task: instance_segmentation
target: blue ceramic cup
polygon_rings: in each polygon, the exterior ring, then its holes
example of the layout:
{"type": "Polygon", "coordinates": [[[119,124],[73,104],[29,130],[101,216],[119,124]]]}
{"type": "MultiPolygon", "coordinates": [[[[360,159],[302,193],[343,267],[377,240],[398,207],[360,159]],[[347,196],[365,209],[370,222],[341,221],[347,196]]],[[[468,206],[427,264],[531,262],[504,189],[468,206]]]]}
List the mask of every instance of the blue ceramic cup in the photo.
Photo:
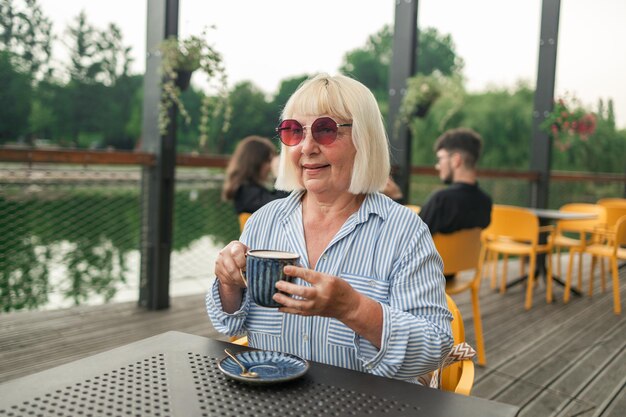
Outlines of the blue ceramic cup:
{"type": "Polygon", "coordinates": [[[245,277],[246,277],[248,290],[253,301],[260,306],[269,307],[280,307],[281,305],[272,299],[273,295],[278,292],[275,285],[281,279],[292,283],[293,278],[284,274],[283,269],[286,265],[297,265],[299,259],[299,255],[289,252],[269,250],[251,250],[247,254],[245,277]]]}

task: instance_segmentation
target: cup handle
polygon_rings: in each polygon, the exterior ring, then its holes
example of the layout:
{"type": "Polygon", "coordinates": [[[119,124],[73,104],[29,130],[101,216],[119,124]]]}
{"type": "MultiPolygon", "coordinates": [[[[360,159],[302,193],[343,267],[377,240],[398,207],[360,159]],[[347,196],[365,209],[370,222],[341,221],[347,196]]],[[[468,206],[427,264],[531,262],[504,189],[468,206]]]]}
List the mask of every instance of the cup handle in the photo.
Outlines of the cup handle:
{"type": "Polygon", "coordinates": [[[245,270],[244,272],[241,268],[239,271],[240,271],[240,275],[246,287],[248,287],[248,284],[247,279],[245,275],[245,270]]]}

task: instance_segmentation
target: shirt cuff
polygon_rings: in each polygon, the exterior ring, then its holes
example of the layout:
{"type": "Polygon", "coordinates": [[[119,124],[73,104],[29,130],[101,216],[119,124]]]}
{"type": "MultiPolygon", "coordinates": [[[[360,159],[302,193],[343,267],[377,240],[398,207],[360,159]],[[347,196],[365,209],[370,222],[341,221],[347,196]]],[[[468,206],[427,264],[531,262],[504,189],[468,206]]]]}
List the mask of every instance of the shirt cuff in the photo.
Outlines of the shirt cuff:
{"type": "Polygon", "coordinates": [[[215,278],[210,294],[207,295],[207,305],[211,319],[217,322],[222,323],[229,319],[241,319],[245,318],[245,314],[248,310],[249,300],[247,296],[247,289],[245,288],[242,295],[242,303],[239,309],[232,313],[223,312],[223,305],[222,307],[219,291],[219,278],[215,278]]]}
{"type": "Polygon", "coordinates": [[[382,303],[378,303],[382,306],[383,318],[381,340],[381,349],[376,348],[373,344],[356,333],[354,343],[356,350],[357,357],[362,361],[365,368],[370,371],[374,370],[378,365],[382,363],[388,349],[388,344],[389,336],[391,333],[391,316],[390,307],[382,303]]]}

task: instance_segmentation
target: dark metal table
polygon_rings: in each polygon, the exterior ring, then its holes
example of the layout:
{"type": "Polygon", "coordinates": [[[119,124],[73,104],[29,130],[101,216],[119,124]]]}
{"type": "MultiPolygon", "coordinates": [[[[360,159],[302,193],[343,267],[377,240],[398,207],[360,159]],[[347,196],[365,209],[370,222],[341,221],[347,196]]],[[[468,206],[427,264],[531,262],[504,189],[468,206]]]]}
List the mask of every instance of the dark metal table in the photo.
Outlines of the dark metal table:
{"type": "Polygon", "coordinates": [[[217,361],[225,356],[223,350],[226,346],[235,352],[249,348],[178,332],[169,332],[0,385],[0,416],[163,416],[355,416],[363,415],[382,416],[482,416],[514,416],[519,411],[517,407],[474,397],[468,397],[314,362],[305,377],[286,383],[267,386],[252,386],[228,379],[217,369],[217,361]]]}

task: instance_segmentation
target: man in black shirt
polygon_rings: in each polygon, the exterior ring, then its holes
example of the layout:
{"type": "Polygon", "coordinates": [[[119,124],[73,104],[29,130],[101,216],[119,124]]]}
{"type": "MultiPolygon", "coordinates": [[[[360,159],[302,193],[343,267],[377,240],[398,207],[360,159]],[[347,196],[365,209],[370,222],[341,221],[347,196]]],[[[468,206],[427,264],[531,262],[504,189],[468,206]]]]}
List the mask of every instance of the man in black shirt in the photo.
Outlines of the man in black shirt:
{"type": "Polygon", "coordinates": [[[484,228],[488,226],[490,222],[492,203],[490,196],[480,189],[476,177],[476,164],[480,156],[482,145],[482,139],[478,133],[470,129],[464,128],[459,128],[446,131],[436,140],[434,147],[437,158],[436,168],[442,181],[450,186],[433,194],[422,207],[419,215],[428,226],[432,235],[439,233],[451,233],[459,230],[477,227],[484,228]]]}

